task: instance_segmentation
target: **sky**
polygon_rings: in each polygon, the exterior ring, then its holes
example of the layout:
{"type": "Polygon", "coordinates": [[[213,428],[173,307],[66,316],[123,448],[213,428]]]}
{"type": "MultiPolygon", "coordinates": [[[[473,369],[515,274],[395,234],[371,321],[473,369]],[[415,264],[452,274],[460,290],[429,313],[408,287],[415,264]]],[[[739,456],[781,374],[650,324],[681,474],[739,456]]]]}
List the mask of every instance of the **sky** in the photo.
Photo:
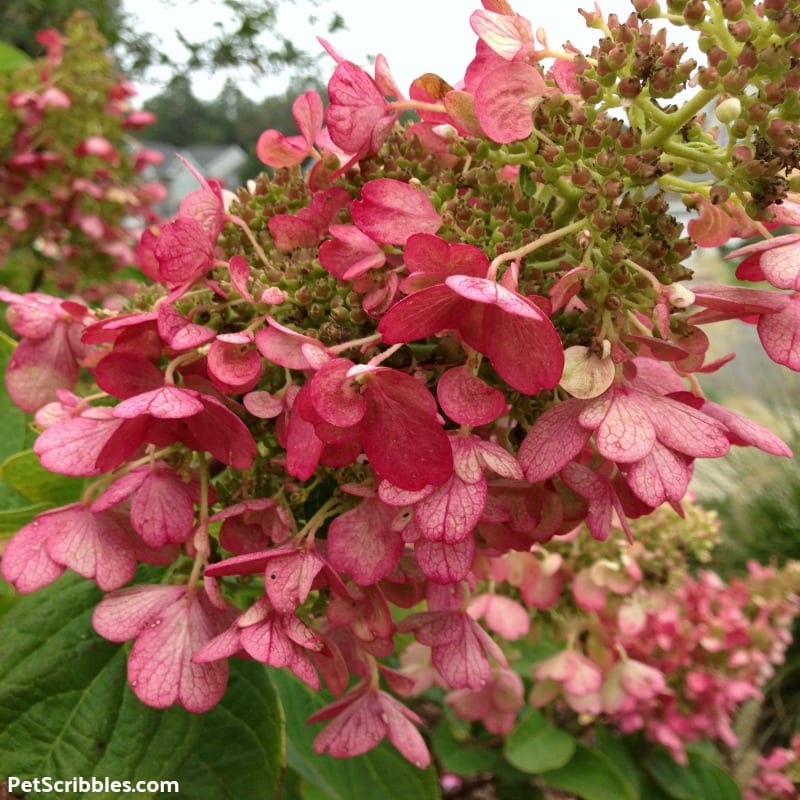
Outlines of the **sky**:
{"type": "MultiPolygon", "coordinates": [[[[413,79],[426,72],[434,72],[452,84],[460,79],[474,52],[476,37],[469,25],[469,14],[481,7],[480,0],[372,0],[323,0],[315,12],[319,18],[319,25],[309,25],[306,18],[313,7],[302,0],[281,5],[280,28],[299,48],[311,53],[323,52],[315,36],[324,35],[347,59],[363,66],[370,65],[369,57],[381,53],[386,57],[400,88],[407,89],[413,79]],[[326,25],[334,10],[343,16],[348,30],[326,35],[326,25]]],[[[172,31],[180,29],[188,39],[201,39],[213,33],[215,23],[222,22],[219,2],[212,0],[125,0],[126,8],[141,21],[142,28],[160,37],[167,47],[179,47],[172,31]]],[[[583,51],[588,51],[600,36],[599,32],[588,29],[577,9],[593,7],[594,0],[510,0],[514,10],[531,20],[535,28],[544,27],[551,45],[560,45],[569,40],[583,51]]],[[[283,91],[286,79],[251,79],[249,70],[236,77],[242,88],[256,100],[283,91]]],[[[203,75],[192,87],[200,99],[212,99],[218,95],[227,75],[203,75]]],[[[624,20],[632,9],[631,0],[602,0],[601,6],[605,14],[615,12],[624,20]]],[[[142,100],[157,93],[159,87],[138,86],[142,100]]],[[[332,60],[322,61],[322,76],[328,76],[333,68],[332,60]]]]}

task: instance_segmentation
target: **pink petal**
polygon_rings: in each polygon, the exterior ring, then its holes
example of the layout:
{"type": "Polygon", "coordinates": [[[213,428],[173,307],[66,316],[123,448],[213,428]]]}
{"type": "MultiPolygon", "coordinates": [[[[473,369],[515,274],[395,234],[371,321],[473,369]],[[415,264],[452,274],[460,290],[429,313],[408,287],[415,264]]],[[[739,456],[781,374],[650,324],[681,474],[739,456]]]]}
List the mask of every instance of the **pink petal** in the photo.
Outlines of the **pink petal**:
{"type": "Polygon", "coordinates": [[[324,351],[324,346],[317,340],[294,331],[281,325],[271,318],[267,317],[268,327],[260,329],[257,333],[255,339],[258,350],[266,358],[276,364],[291,369],[304,370],[313,368],[303,351],[304,344],[324,351]]]}
{"type": "Polygon", "coordinates": [[[156,390],[162,386],[164,382],[163,373],[149,360],[136,354],[124,352],[111,352],[99,361],[95,369],[95,378],[99,387],[106,392],[114,397],[125,399],[147,392],[156,390]]]}
{"type": "Polygon", "coordinates": [[[198,398],[198,392],[182,389],[173,385],[167,385],[160,388],[145,392],[126,399],[113,408],[112,414],[117,418],[130,419],[146,414],[159,419],[184,419],[200,413],[203,409],[203,405],[198,398]]]}
{"type": "Polygon", "coordinates": [[[446,285],[438,284],[430,286],[404,298],[397,303],[381,318],[378,328],[385,343],[390,344],[420,340],[449,329],[456,329],[469,310],[469,305],[446,285]]]}
{"type": "Polygon", "coordinates": [[[362,446],[371,464],[378,474],[399,488],[411,490],[421,489],[428,484],[437,485],[444,483],[453,471],[452,453],[448,439],[437,420],[436,402],[425,387],[413,377],[391,369],[380,369],[366,376],[363,395],[368,405],[360,427],[362,446]]]}
{"type": "Polygon", "coordinates": [[[276,396],[264,391],[253,391],[245,395],[242,399],[243,404],[249,413],[259,418],[266,419],[271,419],[280,415],[284,408],[284,401],[282,397],[276,396]]]}
{"type": "Polygon", "coordinates": [[[51,335],[41,340],[23,339],[15,348],[8,361],[5,379],[8,393],[15,404],[25,412],[34,412],[47,403],[55,400],[59,389],[72,389],[75,385],[78,375],[78,366],[67,336],[67,328],[62,324],[58,324],[52,331],[51,335]]]}
{"type": "Polygon", "coordinates": [[[230,260],[228,264],[229,274],[234,287],[241,297],[249,302],[254,302],[253,298],[248,289],[248,282],[251,273],[249,264],[243,256],[239,255],[234,255],[230,260]]]}
{"type": "Polygon", "coordinates": [[[796,371],[800,371],[800,294],[795,294],[787,298],[788,301],[784,309],[778,312],[761,316],[758,322],[757,329],[760,341],[767,355],[774,361],[796,371]]]}
{"type": "MultiPolygon", "coordinates": [[[[376,746],[386,735],[386,725],[381,718],[381,711],[370,703],[369,694],[362,695],[354,700],[347,695],[349,702],[316,738],[313,744],[314,752],[319,754],[327,752],[336,757],[347,758],[367,752],[376,746]]],[[[313,716],[309,721],[317,721],[313,716]]]]}
{"type": "Polygon", "coordinates": [[[679,501],[685,496],[691,475],[691,471],[685,457],[656,442],[651,452],[643,459],[631,465],[625,476],[626,481],[637,497],[650,506],[656,507],[667,501],[679,501]]]}
{"type": "Polygon", "coordinates": [[[154,253],[159,265],[159,276],[170,285],[176,285],[199,277],[211,268],[214,262],[214,253],[209,234],[197,220],[191,217],[181,217],[163,226],[155,244],[154,253]]]}
{"type": "Polygon", "coordinates": [[[186,587],[177,585],[138,585],[107,594],[94,611],[92,620],[94,628],[98,634],[111,641],[123,642],[136,637],[161,614],[163,610],[174,603],[186,593],[186,587]]]}
{"type": "Polygon", "coordinates": [[[302,136],[286,136],[276,129],[267,129],[259,136],[256,143],[256,154],[261,162],[273,168],[292,167],[300,164],[310,155],[307,141],[302,136]]]}
{"type": "Polygon", "coordinates": [[[446,278],[445,284],[460,296],[486,306],[481,315],[462,323],[458,328],[466,342],[488,356],[497,371],[511,386],[526,394],[535,394],[544,389],[554,389],[562,375],[564,360],[561,339],[547,316],[529,300],[490,279],[456,275],[446,278]]]}
{"type": "Polygon", "coordinates": [[[192,322],[183,317],[173,306],[167,303],[162,303],[158,309],[158,331],[160,336],[169,344],[171,348],[179,352],[201,346],[213,340],[217,334],[214,330],[192,322]]]}
{"type": "Polygon", "coordinates": [[[434,233],[441,227],[442,221],[429,198],[422,190],[402,181],[391,179],[375,179],[362,186],[361,201],[352,202],[351,213],[354,223],[360,230],[376,241],[394,244],[404,244],[410,236],[416,233],[434,233]]]}
{"type": "MultiPolygon", "coordinates": [[[[656,440],[656,432],[643,404],[636,393],[619,390],[613,392],[607,411],[595,431],[595,441],[598,451],[609,460],[621,463],[629,463],[643,459],[651,450],[656,440]]],[[[585,424],[583,416],[580,421],[585,424]]]]}
{"type": "Polygon", "coordinates": [[[688,399],[683,394],[680,399],[684,402],[688,402],[709,416],[720,421],[728,430],[732,443],[738,445],[751,445],[773,455],[792,457],[792,451],[780,438],[765,428],[749,419],[713,402],[698,398],[693,395],[688,399]]]}
{"type": "Polygon", "coordinates": [[[270,602],[278,613],[294,613],[298,606],[305,602],[311,590],[314,580],[326,564],[314,550],[299,550],[293,547],[268,552],[270,557],[265,566],[265,589],[270,602]]]}
{"type": "Polygon", "coordinates": [[[317,91],[309,90],[295,99],[292,108],[292,113],[299,130],[308,145],[312,146],[323,126],[324,118],[324,110],[322,101],[317,91]]]}
{"type": "Polygon", "coordinates": [[[533,33],[530,21],[519,15],[515,14],[498,13],[490,10],[476,10],[470,17],[470,24],[474,32],[496,53],[506,60],[512,62],[521,51],[533,50],[533,33]]]}
{"type": "Polygon", "coordinates": [[[421,724],[419,717],[401,703],[384,692],[378,692],[379,702],[379,714],[387,729],[387,738],[409,762],[421,769],[427,768],[430,763],[430,755],[424,740],[419,732],[410,720],[421,724]]]}
{"type": "Polygon", "coordinates": [[[422,538],[414,544],[414,551],[416,560],[426,577],[436,584],[443,584],[455,583],[465,578],[470,572],[475,555],[475,544],[474,539],[471,535],[462,541],[452,544],[443,541],[437,542],[422,538]]]}
{"type": "Polygon", "coordinates": [[[93,579],[103,591],[111,591],[122,586],[134,577],[137,560],[132,544],[132,533],[121,524],[123,518],[110,511],[94,513],[84,506],[77,505],[66,508],[60,520],[59,529],[51,534],[46,543],[47,552],[53,560],[71,569],[86,578],[93,579]]]}
{"type": "Polygon", "coordinates": [[[104,470],[97,467],[97,460],[101,452],[124,422],[112,417],[110,408],[98,408],[83,416],[64,420],[57,423],[41,433],[34,444],[34,452],[39,456],[42,466],[51,472],[78,477],[92,477],[101,474],[104,470]]]}
{"type": "Polygon", "coordinates": [[[474,619],[484,618],[488,628],[501,635],[507,640],[512,641],[527,635],[530,629],[530,618],[528,612],[517,601],[501,595],[491,594],[483,594],[472,599],[467,610],[470,616],[474,619]]]}
{"type": "Polygon", "coordinates": [[[778,288],[800,290],[800,233],[793,233],[760,242],[739,249],[728,254],[727,258],[734,258],[742,256],[757,257],[757,263],[765,279],[778,288]]]}
{"type": "Polygon", "coordinates": [[[245,470],[250,468],[257,452],[257,446],[247,426],[236,415],[220,402],[208,395],[203,395],[203,413],[187,418],[186,426],[203,449],[211,452],[214,457],[235,469],[245,470]]]}
{"type": "Polygon", "coordinates": [[[376,242],[353,225],[331,225],[330,232],[334,238],[324,241],[319,248],[319,260],[327,272],[337,278],[344,280],[353,280],[371,269],[379,268],[384,264],[386,259],[384,251],[376,242]]]}
{"type": "Polygon", "coordinates": [[[532,482],[544,480],[556,474],[582,451],[590,438],[591,432],[579,424],[579,415],[586,405],[582,400],[567,400],[549,408],[539,417],[529,431],[520,447],[518,459],[527,479],[532,482]]]}
{"type": "Polygon", "coordinates": [[[336,68],[328,84],[329,105],[325,115],[325,120],[330,137],[337,146],[347,153],[363,153],[374,152],[388,133],[388,129],[382,134],[389,109],[386,100],[372,78],[360,68],[348,61],[342,61],[336,68]]]}
{"type": "Polygon", "coordinates": [[[257,384],[262,372],[262,362],[260,353],[252,347],[223,341],[218,338],[210,346],[207,357],[207,366],[209,375],[216,384],[221,384],[220,389],[224,387],[227,392],[232,393],[247,392],[257,384]]]}
{"type": "Polygon", "coordinates": [[[725,428],[719,421],[685,404],[667,397],[652,397],[648,409],[648,414],[660,442],[670,448],[691,457],[720,457],[726,454],[730,447],[725,428]]]}
{"type": "Polygon", "coordinates": [[[276,248],[282,252],[290,252],[296,249],[315,247],[319,240],[319,232],[313,224],[296,216],[285,214],[279,214],[269,218],[268,227],[276,248]]]}
{"type": "Polygon", "coordinates": [[[337,516],[331,523],[328,530],[328,553],[331,563],[337,571],[350,575],[361,586],[370,585],[385,577],[396,567],[404,550],[403,540],[399,533],[392,530],[391,523],[395,512],[376,498],[365,498],[358,506],[337,516]]]}
{"type": "Polygon", "coordinates": [[[22,593],[33,592],[55,581],[64,571],[65,567],[51,558],[46,549],[46,541],[51,534],[58,529],[62,515],[62,508],[37,516],[33,521],[20,529],[6,544],[0,564],[2,578],[22,593]]]}
{"type": "Polygon", "coordinates": [[[166,708],[178,702],[190,712],[201,713],[216,705],[224,694],[228,678],[228,666],[225,660],[208,663],[192,663],[192,654],[225,627],[225,617],[211,605],[203,593],[185,593],[165,609],[136,640],[130,654],[128,664],[128,678],[133,691],[141,701],[155,708],[166,708]]]}
{"type": "Polygon", "coordinates": [[[310,384],[309,397],[315,411],[324,420],[333,425],[345,428],[358,424],[366,413],[367,402],[347,375],[354,362],[338,357],[328,362],[316,372],[310,384]]]}
{"type": "Polygon", "coordinates": [[[414,520],[419,531],[429,540],[454,544],[462,541],[471,535],[480,518],[485,506],[488,490],[487,481],[483,478],[474,483],[466,483],[454,475],[448,481],[414,506],[414,520]]]}
{"type": "Polygon", "coordinates": [[[506,410],[506,399],[501,391],[490,386],[476,376],[466,367],[457,367],[446,371],[441,377],[437,385],[437,397],[444,413],[454,421],[463,425],[478,426],[491,423],[506,410]]]}
{"type": "Polygon", "coordinates": [[[479,124],[487,136],[497,143],[508,143],[526,138],[531,135],[533,128],[532,111],[539,99],[547,90],[547,86],[539,71],[525,62],[512,62],[504,65],[488,73],[481,81],[475,93],[475,108],[479,124]]]}
{"type": "Polygon", "coordinates": [[[194,525],[194,504],[187,486],[175,474],[162,470],[148,470],[148,474],[137,492],[131,507],[131,522],[146,544],[157,549],[169,543],[180,543],[185,541],[191,533],[194,525]]]}

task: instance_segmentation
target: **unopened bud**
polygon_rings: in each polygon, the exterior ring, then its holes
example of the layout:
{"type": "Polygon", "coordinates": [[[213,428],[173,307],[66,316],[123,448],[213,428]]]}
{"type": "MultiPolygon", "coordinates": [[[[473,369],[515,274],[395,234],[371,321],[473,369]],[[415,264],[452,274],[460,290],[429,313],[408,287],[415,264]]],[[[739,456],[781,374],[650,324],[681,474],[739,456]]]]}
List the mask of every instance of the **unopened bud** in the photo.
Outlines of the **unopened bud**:
{"type": "Polygon", "coordinates": [[[634,0],[633,3],[635,9],[638,15],[643,19],[651,19],[661,17],[661,10],[658,4],[657,0],[634,0]]]}
{"type": "Polygon", "coordinates": [[[674,307],[682,309],[691,306],[695,301],[695,296],[693,292],[681,284],[673,284],[665,288],[669,303],[674,307]]]}
{"type": "Polygon", "coordinates": [[[742,108],[740,100],[735,97],[728,97],[717,105],[715,112],[716,118],[722,123],[727,125],[737,119],[741,114],[742,108]]]}

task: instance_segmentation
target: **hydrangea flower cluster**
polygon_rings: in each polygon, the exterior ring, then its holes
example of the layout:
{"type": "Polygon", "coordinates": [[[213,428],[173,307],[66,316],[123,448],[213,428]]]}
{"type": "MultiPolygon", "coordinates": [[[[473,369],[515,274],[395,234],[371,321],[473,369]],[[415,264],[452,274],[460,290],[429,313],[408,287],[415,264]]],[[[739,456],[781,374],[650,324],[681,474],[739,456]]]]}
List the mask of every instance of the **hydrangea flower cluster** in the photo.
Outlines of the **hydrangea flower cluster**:
{"type": "Polygon", "coordinates": [[[800,732],[793,737],[789,747],[781,747],[773,749],[768,755],[758,758],[758,772],[744,793],[745,800],[793,800],[797,795],[798,786],[800,779],[800,732]]]}
{"type": "MultiPolygon", "coordinates": [[[[632,524],[636,539],[632,547],[621,537],[603,544],[574,532],[528,551],[481,558],[473,569],[479,582],[466,611],[509,645],[504,649],[510,654],[524,642],[545,641],[555,654],[537,659],[527,674],[511,656],[497,664],[487,683],[446,693],[445,700],[462,720],[480,720],[491,733],[508,734],[525,702],[536,707],[551,707],[566,726],[603,721],[626,733],[642,731],[647,738],[668,748],[677,762],[686,763],[686,744],[710,738],[732,748],[738,744],[732,727],[739,709],[749,698],[760,698],[760,690],[783,661],[793,621],[800,613],[800,564],[792,562],[780,570],[750,563],[747,576],[727,583],[709,569],[692,576],[690,561],[707,561],[719,535],[716,518],[691,502],[685,502],[685,520],[667,506],[632,524]],[[521,676],[532,680],[532,689],[526,694],[521,676]]],[[[443,683],[435,649],[412,646],[401,655],[404,672],[415,679],[412,695],[443,683]]],[[[414,614],[400,623],[401,630],[416,625],[414,614]]]]}
{"type": "Polygon", "coordinates": [[[151,113],[133,109],[130,100],[135,93],[131,85],[113,72],[104,41],[90,17],[77,12],[71,19],[64,34],[52,29],[40,32],[36,38],[46,49],[46,56],[0,77],[0,105],[5,109],[0,126],[0,192],[5,199],[0,214],[0,255],[6,271],[21,273],[15,282],[20,288],[41,285],[63,294],[82,290],[85,300],[100,300],[116,291],[131,294],[136,285],[110,281],[113,271],[136,264],[133,248],[142,228],[158,220],[152,207],[166,196],[162,185],[142,181],[141,172],[162,156],[137,146],[130,135],[153,121],[151,113]]]}
{"type": "MultiPolygon", "coordinates": [[[[108,592],[94,614],[95,629],[113,641],[134,640],[127,671],[136,696],[152,706],[207,711],[225,692],[228,657],[242,655],[292,672],[314,689],[325,685],[339,698],[311,719],[328,722],[315,748],[342,757],[365,752],[386,736],[413,764],[430,762],[417,715],[395,698],[413,690],[415,679],[393,665],[398,633],[412,636],[462,715],[506,731],[523,692],[496,637],[515,638],[529,623],[527,608],[550,608],[564,580],[573,580],[576,600],[597,613],[597,663],[573,646],[536,668],[535,703],[559,693],[570,707],[607,714],[674,746],[674,736],[727,735],[726,718],[745,693],[737,680],[718,681],[705,664],[745,622],[739,588],[722,591],[710,575],[688,582],[679,596],[637,593],[636,561],[569,574],[548,543],[585,525],[591,540],[604,541],[618,522],[633,541],[629,520],[649,516],[665,503],[680,510],[696,458],[721,458],[734,444],[788,457],[790,449],[774,434],[703,396],[697,378],[728,360],[707,361],[706,323],[736,317],[755,322],[768,356],[798,369],[800,263],[791,259],[797,236],[771,236],[770,227],[800,222],[791,173],[799,164],[797,17],[786,3],[668,2],[669,21],[699,30],[702,44],[722,38],[729,48],[707,47],[708,65],[699,66],[649,21],[663,13],[656,2],[639,2],[629,20],[585,14],[602,38],[590,54],[555,49],[503,0],[486,0],[470,19],[478,39],[475,57],[455,86],[426,73],[403,95],[381,56],[372,75],[325,44],[335,63],[327,109],[314,91],[294,103],[297,137],[267,130],[258,141],[259,156],[273,169],[229,197],[202,175],[173,220],[144,232],[135,255],[147,282],[121,313],[31,294],[4,293],[13,329],[23,338],[7,373],[10,392],[41,429],[34,448],[46,470],[90,480],[81,501],[41,514],[12,538],[2,559],[3,577],[22,591],[35,591],[71,568],[108,592]],[[744,252],[740,275],[773,288],[685,287],[693,243],[759,236],[744,252]],[[127,586],[141,562],[168,566],[163,583],[127,586]],[[669,197],[681,197],[698,212],[687,235],[670,210],[669,197]],[[719,616],[723,629],[688,637],[691,621],[713,625],[719,616]],[[702,110],[716,101],[719,127],[704,126],[702,110]],[[686,671],[680,692],[663,677],[672,667],[686,671]],[[632,591],[623,611],[598,598],[632,591]],[[646,624],[659,630],[653,642],[635,641],[646,624]],[[682,105],[675,96],[690,83],[697,91],[682,105]],[[769,58],[752,56],[761,41],[769,41],[769,58]]],[[[758,676],[770,660],[750,645],[732,675],[758,676]]],[[[770,632],[782,626],[769,609],[762,626],[770,632]]]]}

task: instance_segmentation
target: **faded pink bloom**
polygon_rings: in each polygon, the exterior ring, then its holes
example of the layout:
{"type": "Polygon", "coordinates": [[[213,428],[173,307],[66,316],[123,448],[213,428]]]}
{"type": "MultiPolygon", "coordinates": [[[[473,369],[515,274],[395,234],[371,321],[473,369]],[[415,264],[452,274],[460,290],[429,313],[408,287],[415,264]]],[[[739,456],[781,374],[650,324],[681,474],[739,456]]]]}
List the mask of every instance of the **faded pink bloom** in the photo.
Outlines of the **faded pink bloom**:
{"type": "Polygon", "coordinates": [[[470,721],[480,721],[489,732],[500,735],[506,735],[513,726],[519,711],[524,706],[524,687],[522,679],[513,670],[502,667],[496,667],[490,680],[481,690],[458,689],[448,693],[444,700],[452,707],[458,717],[470,721]]]}
{"type": "Polygon", "coordinates": [[[415,613],[401,620],[397,627],[400,632],[413,632],[417,641],[432,648],[432,662],[446,682],[452,687],[479,690],[493,677],[489,656],[500,666],[507,666],[507,661],[501,649],[479,624],[463,610],[441,610],[415,613]]]}
{"type": "Polygon", "coordinates": [[[150,548],[142,542],[132,528],[127,514],[111,510],[94,513],[85,504],[77,503],[41,513],[30,523],[19,530],[7,544],[2,561],[2,577],[22,592],[32,592],[54,581],[67,567],[85,578],[94,580],[102,590],[109,591],[121,587],[135,576],[137,561],[158,564],[170,564],[176,554],[176,548],[166,549],[150,548]]]}
{"type": "Polygon", "coordinates": [[[512,641],[524,636],[530,631],[530,618],[528,612],[517,602],[505,596],[494,594],[483,594],[474,596],[466,610],[472,618],[477,619],[483,618],[487,627],[507,640],[512,641]]]}
{"type": "Polygon", "coordinates": [[[404,543],[401,535],[392,527],[396,513],[394,509],[386,505],[377,497],[365,497],[358,506],[337,516],[330,524],[327,537],[329,559],[334,569],[349,575],[361,586],[370,585],[387,576],[397,565],[404,550],[404,543]]]}
{"type": "Polygon", "coordinates": [[[19,295],[0,288],[0,300],[9,304],[6,316],[10,328],[22,338],[10,357],[5,376],[7,389],[14,403],[24,411],[34,412],[47,403],[55,400],[58,389],[72,389],[77,381],[80,361],[90,350],[80,342],[80,335],[90,314],[89,310],[81,304],[36,293],[19,295]]]}
{"type": "Polygon", "coordinates": [[[327,752],[336,757],[344,758],[365,753],[372,749],[386,736],[405,758],[423,770],[430,762],[430,756],[423,739],[412,723],[422,724],[418,716],[404,705],[373,685],[365,679],[345,696],[314,713],[306,722],[312,723],[332,719],[331,723],[316,737],[313,747],[316,753],[327,752]]]}
{"type": "Polygon", "coordinates": [[[93,624],[96,631],[105,638],[117,642],[135,639],[128,661],[128,680],[134,692],[142,702],[156,708],[166,708],[178,702],[188,711],[200,713],[208,710],[218,703],[224,694],[228,678],[228,662],[194,663],[191,658],[201,647],[224,629],[232,617],[233,611],[216,607],[203,590],[189,589],[185,586],[139,585],[107,595],[93,612],[93,624]]]}
{"type": "Polygon", "coordinates": [[[227,629],[207,641],[193,653],[192,664],[225,663],[226,658],[244,652],[253,659],[277,668],[287,667],[302,680],[314,689],[319,690],[321,686],[316,672],[309,656],[309,651],[321,651],[324,646],[317,634],[292,613],[281,613],[274,608],[266,597],[262,597],[248,609],[237,617],[227,629]]]}

